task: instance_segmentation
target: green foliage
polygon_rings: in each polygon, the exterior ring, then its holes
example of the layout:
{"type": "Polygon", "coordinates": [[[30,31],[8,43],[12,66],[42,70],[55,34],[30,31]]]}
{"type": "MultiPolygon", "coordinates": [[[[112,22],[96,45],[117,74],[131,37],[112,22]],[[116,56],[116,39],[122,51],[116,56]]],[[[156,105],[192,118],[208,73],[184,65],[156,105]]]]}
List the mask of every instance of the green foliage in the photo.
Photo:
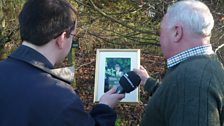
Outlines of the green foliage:
{"type": "Polygon", "coordinates": [[[124,71],[122,72],[127,73],[129,70],[130,72],[131,60],[130,58],[106,58],[106,60],[107,68],[108,68],[106,72],[110,75],[113,76],[115,75],[115,65],[119,65],[121,69],[121,71],[124,71]]]}
{"type": "Polygon", "coordinates": [[[122,120],[118,117],[116,120],[115,125],[116,126],[121,126],[121,124],[122,120]]]}

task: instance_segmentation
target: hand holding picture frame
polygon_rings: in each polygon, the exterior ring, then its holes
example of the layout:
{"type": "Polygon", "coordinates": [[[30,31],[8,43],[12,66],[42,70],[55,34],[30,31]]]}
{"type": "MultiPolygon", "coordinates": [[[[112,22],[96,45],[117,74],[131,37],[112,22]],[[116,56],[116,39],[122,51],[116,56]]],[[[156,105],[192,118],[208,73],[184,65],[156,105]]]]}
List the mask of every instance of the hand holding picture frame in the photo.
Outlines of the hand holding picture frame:
{"type": "MultiPolygon", "coordinates": [[[[110,89],[114,86],[118,87],[120,78],[124,74],[128,72],[133,70],[133,68],[139,68],[140,66],[140,49],[97,49],[96,62],[95,79],[94,98],[94,102],[98,102],[101,96],[110,89]]],[[[126,94],[124,99],[121,100],[121,102],[127,102],[132,103],[139,102],[139,90],[137,87],[135,90],[131,92],[126,94]]]]}

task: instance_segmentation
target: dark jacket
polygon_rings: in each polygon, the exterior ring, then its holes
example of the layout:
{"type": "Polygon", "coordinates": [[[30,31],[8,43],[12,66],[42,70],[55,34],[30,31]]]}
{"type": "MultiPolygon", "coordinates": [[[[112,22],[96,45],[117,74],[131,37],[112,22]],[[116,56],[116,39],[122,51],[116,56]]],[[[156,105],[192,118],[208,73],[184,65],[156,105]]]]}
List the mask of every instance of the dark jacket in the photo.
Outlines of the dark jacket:
{"type": "Polygon", "coordinates": [[[47,72],[40,69],[35,66],[35,63],[42,67],[48,69],[52,69],[53,67],[51,63],[42,55],[36,51],[28,47],[22,45],[5,60],[0,62],[0,126],[97,126],[113,126],[116,118],[116,114],[109,106],[101,104],[96,105],[90,113],[85,113],[81,100],[73,90],[72,87],[63,81],[47,72]]]}
{"type": "Polygon", "coordinates": [[[142,126],[223,126],[224,114],[224,69],[222,65],[219,61],[216,55],[205,55],[201,56],[194,56],[169,69],[168,70],[160,86],[156,85],[156,81],[148,79],[146,84],[144,88],[153,94],[151,100],[149,100],[141,125],[142,126]]]}

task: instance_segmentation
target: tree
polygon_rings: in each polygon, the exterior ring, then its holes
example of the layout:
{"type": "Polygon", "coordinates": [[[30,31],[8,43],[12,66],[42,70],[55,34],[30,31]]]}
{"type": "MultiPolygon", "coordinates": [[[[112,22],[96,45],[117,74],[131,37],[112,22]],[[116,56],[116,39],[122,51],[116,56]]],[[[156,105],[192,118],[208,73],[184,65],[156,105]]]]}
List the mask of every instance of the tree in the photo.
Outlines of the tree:
{"type": "Polygon", "coordinates": [[[18,34],[18,23],[17,16],[18,18],[18,13],[21,9],[22,6],[24,2],[23,0],[1,0],[0,3],[0,59],[4,58],[5,56],[4,54],[6,53],[7,54],[9,53],[11,49],[13,49],[19,39],[18,34]],[[5,46],[7,46],[7,49],[4,49],[5,46]]]}
{"type": "MultiPolygon", "coordinates": [[[[77,88],[79,89],[81,98],[84,100],[85,108],[90,111],[90,103],[92,107],[93,86],[95,66],[91,64],[95,62],[94,55],[97,48],[142,48],[142,59],[147,58],[143,64],[147,64],[149,72],[156,75],[161,75],[163,71],[164,61],[161,57],[161,52],[159,46],[159,29],[160,21],[166,10],[167,6],[178,0],[69,0],[73,5],[77,7],[79,13],[78,34],[79,40],[81,45],[80,49],[76,50],[77,62],[78,68],[80,68],[77,72],[79,77],[77,79],[77,88]]],[[[20,44],[20,39],[18,29],[18,15],[25,0],[0,0],[0,59],[3,59],[7,55],[2,55],[13,49],[20,44]]],[[[224,0],[201,0],[209,6],[214,17],[215,21],[215,27],[213,31],[212,44],[222,62],[224,63],[224,49],[223,45],[224,39],[224,0]]],[[[127,125],[137,125],[141,119],[141,115],[144,109],[144,105],[148,99],[144,91],[142,91],[141,100],[142,102],[137,105],[121,105],[119,113],[120,120],[123,120],[118,124],[127,125]],[[128,112],[129,114],[124,114],[128,112]]]]}
{"type": "MultiPolygon", "coordinates": [[[[80,14],[80,18],[81,20],[80,24],[79,35],[83,37],[83,43],[90,43],[82,46],[89,47],[85,45],[89,45],[91,49],[93,44],[100,43],[101,47],[102,46],[114,48],[134,48],[138,47],[142,49],[147,52],[149,50],[155,52],[156,55],[161,55],[159,48],[159,29],[160,21],[166,11],[167,6],[176,1],[172,0],[125,0],[121,1],[117,0],[88,0],[84,1],[80,0],[73,0],[77,2],[80,14]]],[[[224,25],[224,17],[223,10],[222,6],[224,2],[220,0],[204,0],[204,2],[210,7],[215,19],[215,26],[212,38],[212,43],[215,50],[219,49],[218,53],[220,58],[223,58],[222,48],[217,48],[222,46],[224,37],[223,33],[224,25]]]]}

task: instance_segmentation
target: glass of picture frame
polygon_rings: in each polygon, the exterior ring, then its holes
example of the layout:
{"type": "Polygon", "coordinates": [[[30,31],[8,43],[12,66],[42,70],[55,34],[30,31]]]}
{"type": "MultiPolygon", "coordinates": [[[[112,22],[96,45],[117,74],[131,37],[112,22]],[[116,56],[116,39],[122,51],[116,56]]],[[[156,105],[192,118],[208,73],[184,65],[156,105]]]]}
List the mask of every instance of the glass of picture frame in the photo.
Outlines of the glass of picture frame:
{"type": "MultiPolygon", "coordinates": [[[[140,49],[97,49],[96,60],[95,78],[94,97],[94,102],[98,102],[100,98],[102,95],[113,87],[117,87],[119,84],[120,77],[124,74],[128,72],[133,70],[133,68],[139,68],[140,66],[140,49]]],[[[125,98],[120,101],[122,102],[129,102],[134,103],[139,102],[139,88],[136,88],[135,90],[129,93],[126,93],[125,98]]]]}

